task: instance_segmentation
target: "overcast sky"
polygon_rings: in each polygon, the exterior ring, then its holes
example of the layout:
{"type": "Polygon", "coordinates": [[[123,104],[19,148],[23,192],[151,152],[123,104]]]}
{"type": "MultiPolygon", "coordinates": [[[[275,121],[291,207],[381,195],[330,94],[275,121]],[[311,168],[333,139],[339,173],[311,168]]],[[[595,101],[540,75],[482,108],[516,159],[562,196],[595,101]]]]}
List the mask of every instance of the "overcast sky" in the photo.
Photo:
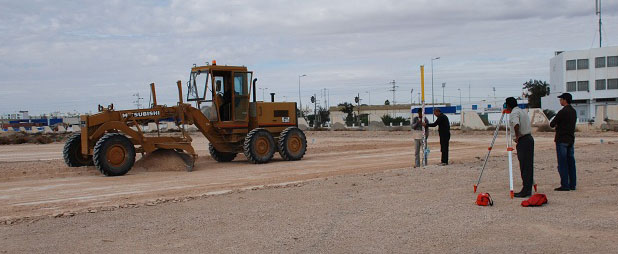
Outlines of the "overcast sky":
{"type": "MultiPolygon", "coordinates": [[[[411,98],[417,102],[420,85],[419,65],[425,65],[426,100],[431,102],[431,57],[441,57],[433,62],[435,102],[442,102],[442,83],[446,83],[445,99],[458,104],[460,88],[465,103],[468,99],[470,84],[472,99],[493,97],[493,86],[497,97],[521,96],[521,84],[530,79],[549,80],[549,60],[557,50],[574,50],[598,47],[597,19],[594,0],[511,0],[447,1],[443,0],[411,1],[293,1],[271,0],[249,1],[173,1],[22,1],[0,0],[0,113],[13,113],[19,110],[28,110],[33,114],[53,112],[95,112],[98,104],[114,103],[117,108],[134,108],[132,95],[137,92],[148,101],[150,82],[157,83],[157,94],[161,103],[175,104],[177,97],[175,80],[188,80],[190,66],[216,60],[219,65],[244,65],[255,72],[259,87],[268,88],[267,93],[276,91],[278,100],[298,101],[298,75],[307,74],[301,80],[303,104],[307,105],[310,95],[324,88],[329,89],[331,105],[351,100],[359,92],[365,103],[382,104],[386,100],[392,100],[391,81],[395,80],[397,86],[396,103],[409,103],[411,98]]],[[[603,1],[604,45],[618,45],[618,2],[603,1]]]]}

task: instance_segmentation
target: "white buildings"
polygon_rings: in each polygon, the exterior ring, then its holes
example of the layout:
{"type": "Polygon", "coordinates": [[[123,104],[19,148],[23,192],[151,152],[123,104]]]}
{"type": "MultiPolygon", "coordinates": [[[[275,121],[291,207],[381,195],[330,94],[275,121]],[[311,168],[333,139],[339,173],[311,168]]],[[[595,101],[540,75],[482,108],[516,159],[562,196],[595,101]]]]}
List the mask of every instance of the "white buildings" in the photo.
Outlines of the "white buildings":
{"type": "Polygon", "coordinates": [[[578,121],[583,122],[591,120],[595,117],[597,111],[605,111],[608,105],[614,105],[618,104],[618,46],[609,47],[595,48],[586,50],[564,51],[558,51],[553,58],[550,59],[550,94],[542,98],[542,108],[557,111],[561,108],[557,96],[565,92],[571,93],[573,97],[573,101],[572,106],[576,109],[578,116],[578,121]]]}

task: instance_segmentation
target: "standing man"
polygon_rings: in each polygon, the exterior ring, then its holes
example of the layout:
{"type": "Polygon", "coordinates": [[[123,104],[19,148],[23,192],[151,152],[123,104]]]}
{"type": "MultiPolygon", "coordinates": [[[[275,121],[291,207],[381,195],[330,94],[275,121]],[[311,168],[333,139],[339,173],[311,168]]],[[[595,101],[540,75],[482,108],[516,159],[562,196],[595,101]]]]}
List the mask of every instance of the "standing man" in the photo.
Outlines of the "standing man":
{"type": "Polygon", "coordinates": [[[437,118],[434,123],[429,124],[428,121],[424,122],[423,126],[433,127],[438,126],[438,130],[440,139],[441,153],[441,163],[440,165],[444,166],[448,165],[448,155],[450,136],[450,124],[447,116],[441,112],[440,108],[434,108],[433,113],[437,118]]]}
{"type": "Polygon", "coordinates": [[[558,166],[558,170],[561,181],[561,186],[553,190],[556,191],[567,191],[576,189],[576,165],[574,157],[574,148],[575,132],[577,113],[571,105],[572,97],[570,93],[564,93],[557,98],[560,98],[560,103],[563,108],[559,111],[550,124],[551,127],[555,127],[556,131],[555,138],[558,166]]]}
{"type": "Polygon", "coordinates": [[[508,97],[506,101],[507,110],[510,110],[510,115],[509,124],[511,129],[511,133],[515,134],[514,140],[516,144],[517,155],[519,163],[523,186],[520,192],[514,194],[515,197],[527,197],[531,195],[533,183],[533,171],[534,149],[534,140],[531,134],[531,126],[530,119],[527,113],[520,108],[518,106],[517,100],[513,97],[508,97]]]}
{"type": "Polygon", "coordinates": [[[424,137],[426,142],[428,135],[428,130],[425,126],[424,128],[422,123],[427,121],[427,117],[423,117],[422,109],[418,109],[418,116],[414,117],[411,125],[412,135],[414,139],[415,145],[415,163],[413,168],[420,167],[421,163],[421,159],[420,152],[423,147],[423,128],[425,133],[424,137]]]}

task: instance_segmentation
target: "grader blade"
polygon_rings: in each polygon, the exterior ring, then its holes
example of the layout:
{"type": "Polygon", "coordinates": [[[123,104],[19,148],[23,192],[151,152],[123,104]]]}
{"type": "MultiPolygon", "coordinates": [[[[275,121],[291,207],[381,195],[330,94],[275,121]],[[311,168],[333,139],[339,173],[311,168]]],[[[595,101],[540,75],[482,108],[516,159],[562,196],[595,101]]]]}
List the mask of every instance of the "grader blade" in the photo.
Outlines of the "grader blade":
{"type": "Polygon", "coordinates": [[[186,167],[186,171],[188,172],[192,172],[195,164],[196,156],[193,156],[188,154],[181,150],[174,150],[177,155],[184,161],[186,167]]]}

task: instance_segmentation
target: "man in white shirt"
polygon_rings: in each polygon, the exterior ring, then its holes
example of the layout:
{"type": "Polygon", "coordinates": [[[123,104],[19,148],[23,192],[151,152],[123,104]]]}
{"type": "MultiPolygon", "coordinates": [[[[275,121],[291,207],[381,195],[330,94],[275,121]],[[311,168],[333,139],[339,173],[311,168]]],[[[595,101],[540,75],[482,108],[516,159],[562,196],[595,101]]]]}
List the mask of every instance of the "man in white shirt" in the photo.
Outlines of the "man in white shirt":
{"type": "Polygon", "coordinates": [[[415,168],[421,166],[421,158],[420,151],[425,148],[422,147],[423,141],[423,128],[425,132],[424,136],[426,141],[428,137],[428,129],[422,126],[422,123],[427,121],[427,117],[423,117],[423,113],[421,109],[418,109],[418,116],[414,117],[411,124],[412,134],[413,138],[415,142],[415,168]]]}
{"type": "Polygon", "coordinates": [[[516,99],[510,96],[506,101],[507,110],[510,110],[510,116],[509,125],[514,136],[514,140],[516,143],[517,155],[520,167],[521,175],[523,186],[521,191],[513,195],[516,197],[527,197],[531,195],[533,182],[534,141],[534,140],[531,134],[531,126],[530,119],[527,113],[519,107],[516,99]]]}

